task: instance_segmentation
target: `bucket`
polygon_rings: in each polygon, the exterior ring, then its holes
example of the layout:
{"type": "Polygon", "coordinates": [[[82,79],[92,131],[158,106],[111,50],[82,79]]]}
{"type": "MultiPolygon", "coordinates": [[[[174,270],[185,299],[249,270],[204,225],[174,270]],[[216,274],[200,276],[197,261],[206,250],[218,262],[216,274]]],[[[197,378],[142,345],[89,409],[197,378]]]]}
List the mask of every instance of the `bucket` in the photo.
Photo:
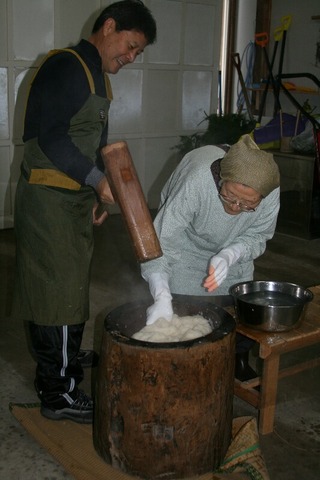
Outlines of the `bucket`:
{"type": "Polygon", "coordinates": [[[180,316],[202,314],[211,324],[214,330],[208,335],[188,341],[168,343],[151,343],[130,338],[145,325],[147,304],[132,303],[121,306],[109,313],[105,320],[97,379],[95,414],[93,429],[94,446],[99,455],[112,466],[126,473],[148,479],[167,479],[184,478],[213,471],[221,464],[231,440],[235,345],[235,321],[231,315],[216,305],[205,302],[190,303],[180,302],[173,299],[173,311],[180,316]]]}

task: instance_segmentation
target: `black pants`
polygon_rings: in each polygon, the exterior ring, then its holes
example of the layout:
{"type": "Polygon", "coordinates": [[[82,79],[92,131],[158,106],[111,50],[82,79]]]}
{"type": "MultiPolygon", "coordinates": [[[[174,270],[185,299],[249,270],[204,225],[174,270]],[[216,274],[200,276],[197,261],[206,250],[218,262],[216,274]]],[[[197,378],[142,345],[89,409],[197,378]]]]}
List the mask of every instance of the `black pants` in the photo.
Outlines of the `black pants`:
{"type": "Polygon", "coordinates": [[[59,402],[63,394],[70,394],[71,397],[76,393],[78,384],[83,380],[83,370],[77,358],[80,348],[85,323],[76,325],[54,326],[48,326],[38,325],[32,322],[28,322],[29,326],[31,344],[37,363],[35,385],[38,395],[42,402],[48,405],[53,405],[59,402]]]}

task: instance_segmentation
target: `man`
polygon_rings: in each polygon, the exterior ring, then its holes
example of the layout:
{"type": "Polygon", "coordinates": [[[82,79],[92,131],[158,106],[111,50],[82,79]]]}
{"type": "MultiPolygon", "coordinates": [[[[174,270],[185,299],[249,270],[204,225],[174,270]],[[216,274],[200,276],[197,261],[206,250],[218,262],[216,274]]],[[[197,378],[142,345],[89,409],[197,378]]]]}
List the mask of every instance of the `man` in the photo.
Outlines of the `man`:
{"type": "Polygon", "coordinates": [[[124,0],[110,5],[101,12],[94,25],[91,36],[73,48],[50,52],[40,67],[32,83],[28,100],[23,137],[25,148],[15,205],[15,229],[17,241],[17,276],[14,313],[28,321],[32,345],[37,361],[35,386],[41,402],[41,414],[53,420],[66,418],[79,422],[92,423],[93,401],[77,387],[83,378],[83,370],[78,358],[85,323],[89,316],[89,273],[93,247],[93,225],[101,225],[108,213],[99,214],[99,206],[114,202],[104,171],[100,150],[107,142],[108,112],[112,94],[107,74],[115,74],[125,65],[133,62],[146,46],[156,40],[156,24],[150,11],[139,0],[124,0]]]}
{"type": "MultiPolygon", "coordinates": [[[[232,145],[227,153],[219,146],[207,146],[191,151],[184,157],[163,188],[159,210],[154,222],[163,253],[162,257],[143,264],[141,268],[143,278],[148,282],[155,303],[147,309],[147,324],[151,324],[161,317],[171,320],[172,312],[171,293],[187,295],[228,295],[230,286],[238,282],[253,280],[254,260],[265,251],[267,241],[274,235],[279,207],[279,170],[271,154],[259,149],[249,135],[244,135],[236,144],[232,145]]],[[[248,353],[252,343],[248,338],[237,336],[236,377],[242,380],[252,377],[254,373],[248,364],[248,353]]]]}

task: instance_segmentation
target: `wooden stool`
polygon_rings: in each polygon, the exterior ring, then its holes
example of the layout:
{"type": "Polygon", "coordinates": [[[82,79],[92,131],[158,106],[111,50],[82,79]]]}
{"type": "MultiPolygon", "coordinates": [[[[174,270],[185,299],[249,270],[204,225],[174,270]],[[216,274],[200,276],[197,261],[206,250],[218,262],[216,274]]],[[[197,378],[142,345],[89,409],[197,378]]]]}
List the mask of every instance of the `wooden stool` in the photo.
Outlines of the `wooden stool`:
{"type": "Polygon", "coordinates": [[[320,343],[320,285],[310,288],[314,295],[313,300],[307,305],[303,321],[298,328],[285,332],[270,333],[258,331],[239,324],[236,331],[258,342],[259,346],[259,358],[263,360],[263,368],[261,377],[244,382],[235,379],[234,394],[259,410],[259,431],[261,435],[272,433],[273,431],[278,382],[279,379],[314,367],[320,364],[320,357],[313,360],[300,363],[288,368],[279,370],[280,354],[291,352],[315,344],[320,343]],[[260,391],[253,389],[260,384],[260,391]]]}

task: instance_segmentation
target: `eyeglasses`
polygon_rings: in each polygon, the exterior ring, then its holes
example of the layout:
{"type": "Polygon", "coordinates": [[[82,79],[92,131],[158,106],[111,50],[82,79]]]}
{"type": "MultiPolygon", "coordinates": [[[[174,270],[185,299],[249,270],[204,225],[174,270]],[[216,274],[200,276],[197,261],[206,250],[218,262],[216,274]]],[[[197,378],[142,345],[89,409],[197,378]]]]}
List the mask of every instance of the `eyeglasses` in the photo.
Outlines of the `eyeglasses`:
{"type": "Polygon", "coordinates": [[[251,212],[255,212],[256,210],[256,208],[250,207],[247,205],[242,203],[235,199],[231,199],[228,197],[224,195],[219,193],[219,197],[222,202],[228,205],[236,205],[242,211],[250,213],[251,212]]]}

